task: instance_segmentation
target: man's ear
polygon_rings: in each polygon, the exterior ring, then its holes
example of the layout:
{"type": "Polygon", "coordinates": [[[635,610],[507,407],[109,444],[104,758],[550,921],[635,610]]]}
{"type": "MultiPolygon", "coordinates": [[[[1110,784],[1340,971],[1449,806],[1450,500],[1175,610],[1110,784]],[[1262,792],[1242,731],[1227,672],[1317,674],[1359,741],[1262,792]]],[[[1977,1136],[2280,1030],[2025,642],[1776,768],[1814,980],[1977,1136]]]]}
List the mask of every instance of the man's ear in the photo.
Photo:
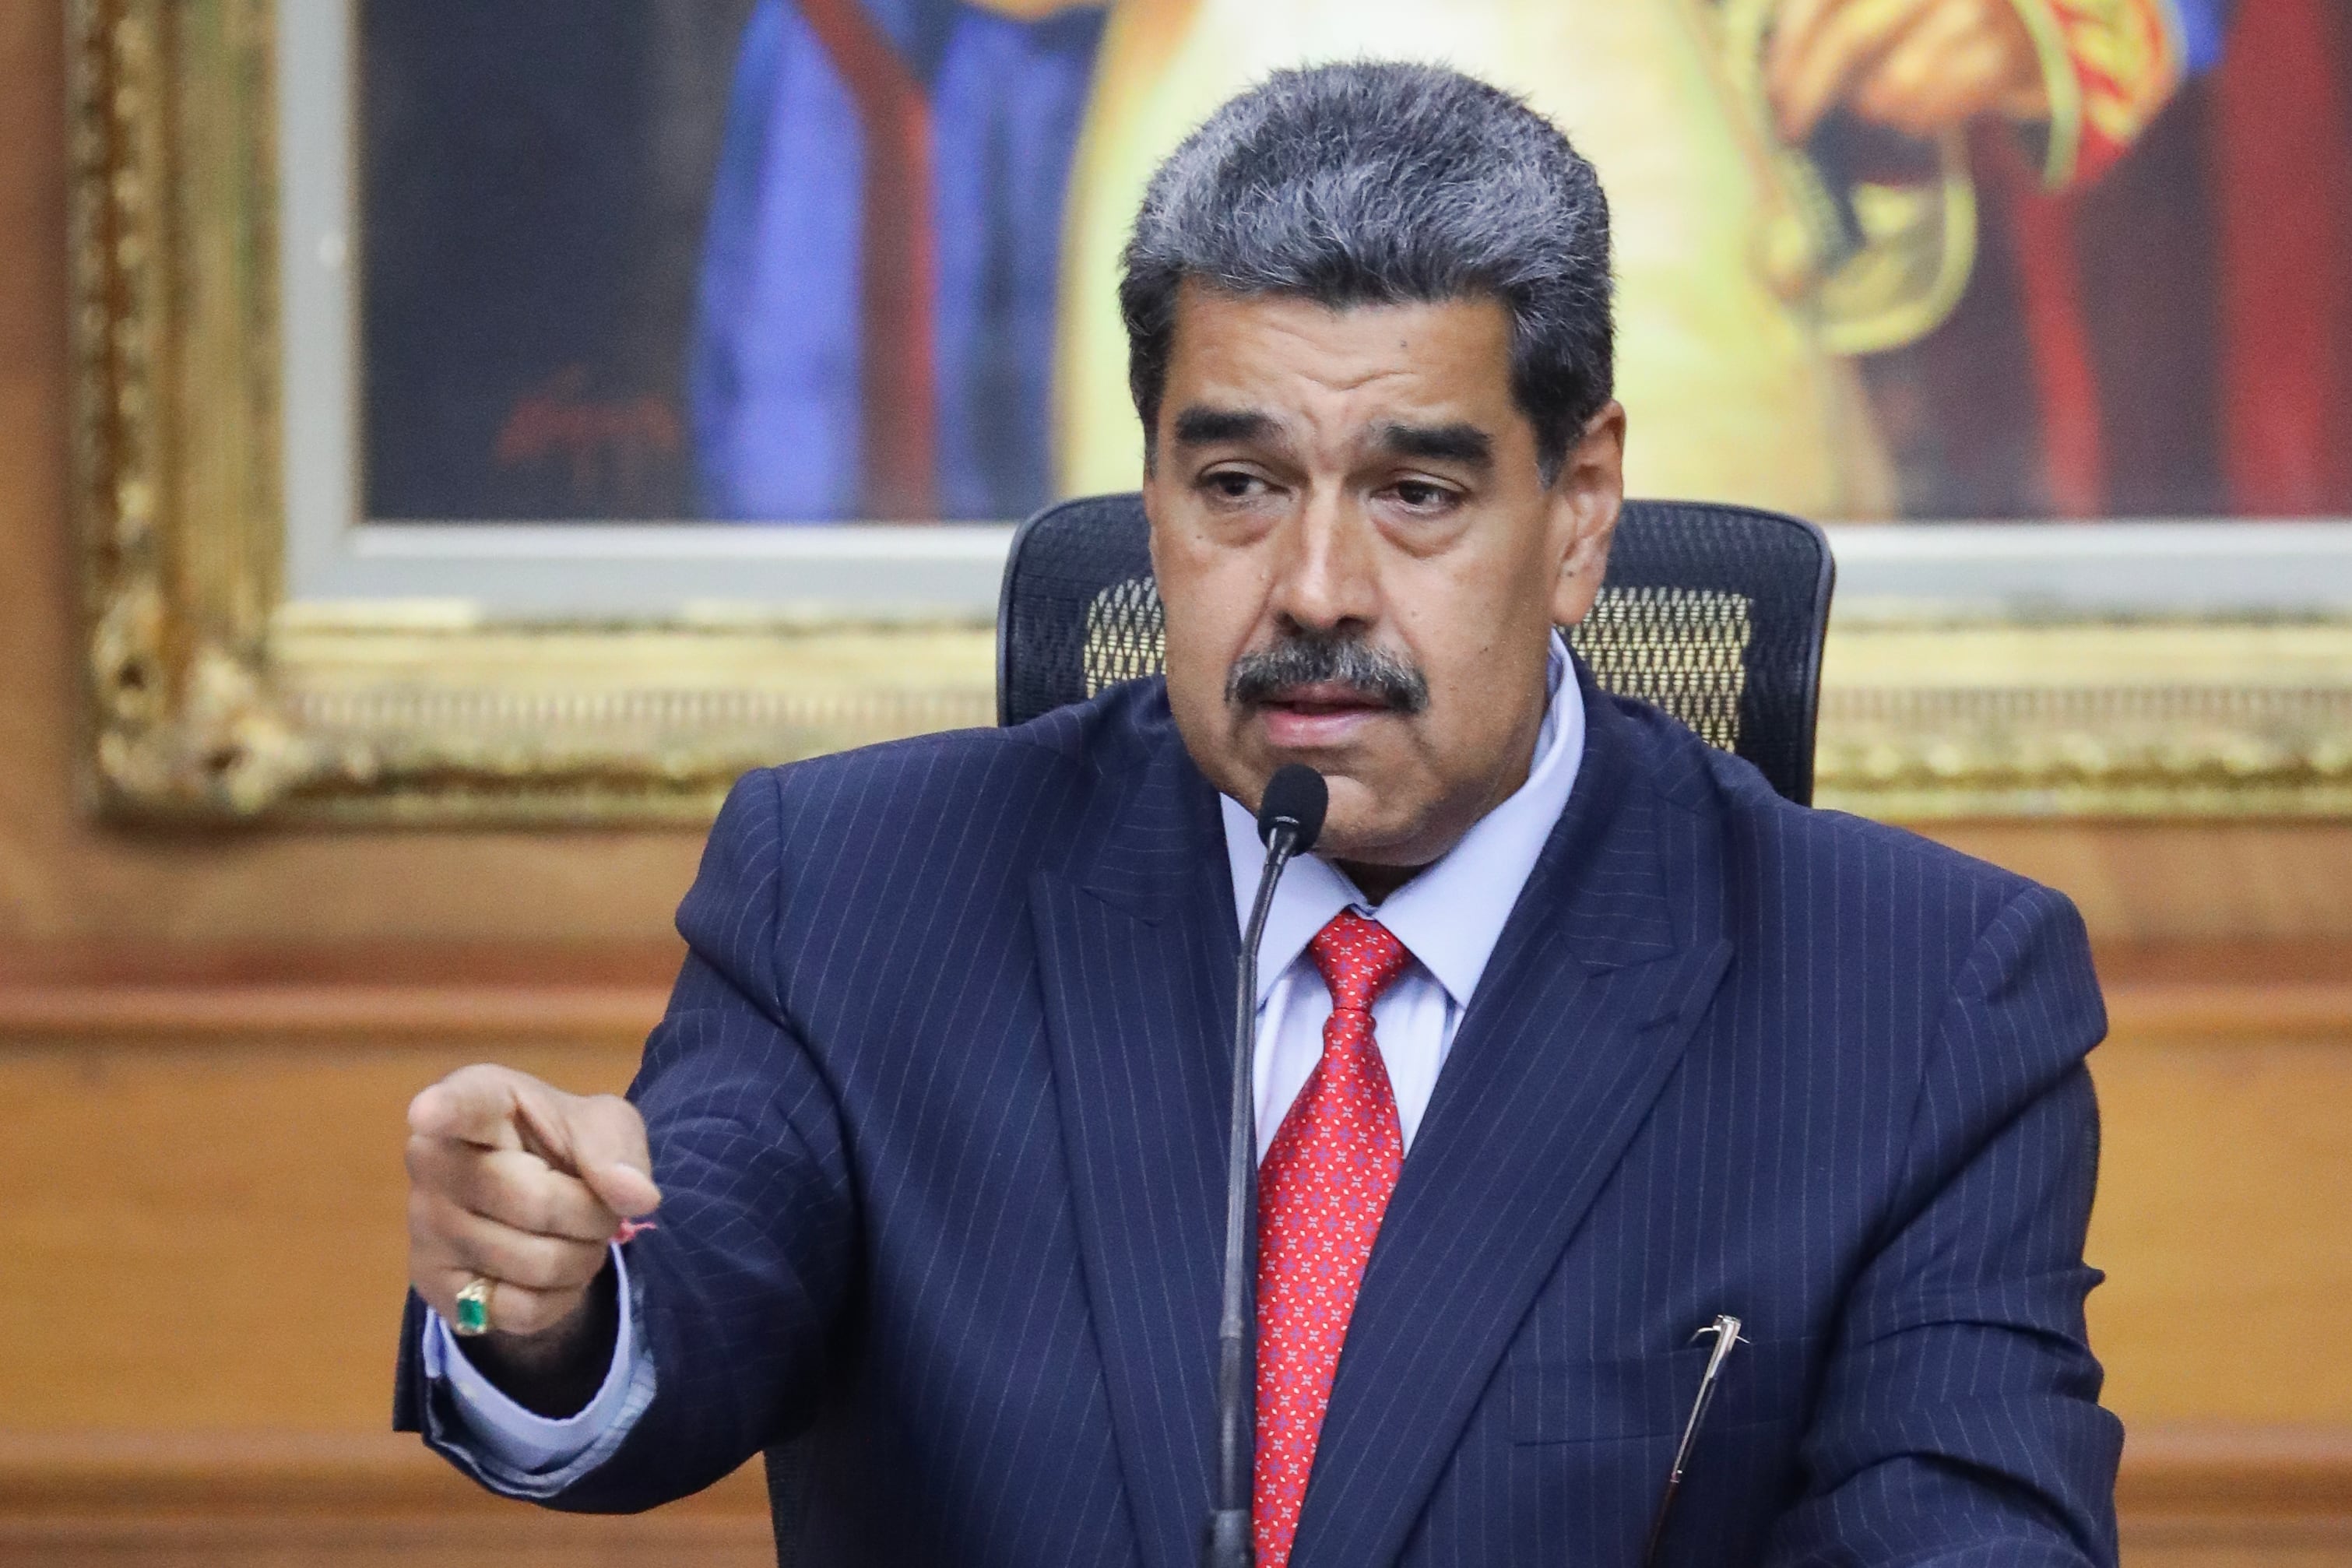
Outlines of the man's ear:
{"type": "Polygon", "coordinates": [[[1147,457],[1139,490],[1147,523],[1147,544],[1156,576],[1159,563],[1159,547],[1161,535],[1162,498],[1159,480],[1165,466],[1156,464],[1147,457]]]}
{"type": "Polygon", "coordinates": [[[1603,579],[1611,542],[1623,500],[1622,464],[1627,419],[1622,405],[1612,401],[1588,421],[1575,443],[1570,447],[1549,497],[1560,567],[1553,590],[1552,620],[1559,626],[1577,625],[1591,609],[1603,579]]]}

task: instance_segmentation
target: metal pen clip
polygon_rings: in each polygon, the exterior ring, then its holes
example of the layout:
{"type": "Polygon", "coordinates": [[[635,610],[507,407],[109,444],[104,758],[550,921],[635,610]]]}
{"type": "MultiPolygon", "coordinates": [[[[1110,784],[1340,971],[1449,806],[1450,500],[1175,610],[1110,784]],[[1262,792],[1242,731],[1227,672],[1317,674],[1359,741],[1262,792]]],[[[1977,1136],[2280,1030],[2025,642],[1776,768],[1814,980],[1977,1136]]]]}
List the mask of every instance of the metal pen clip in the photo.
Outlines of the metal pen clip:
{"type": "Polygon", "coordinates": [[[1700,1427],[1717,1389],[1718,1378],[1734,1348],[1742,1342],[1740,1319],[1728,1315],[1718,1315],[1712,1323],[1695,1331],[1693,1341],[1712,1335],[1715,1342],[1706,1363],[1699,1387],[1683,1430],[1649,1535],[1643,1561],[1644,1568],[1654,1568],[1668,1521],[1700,1427]]]}

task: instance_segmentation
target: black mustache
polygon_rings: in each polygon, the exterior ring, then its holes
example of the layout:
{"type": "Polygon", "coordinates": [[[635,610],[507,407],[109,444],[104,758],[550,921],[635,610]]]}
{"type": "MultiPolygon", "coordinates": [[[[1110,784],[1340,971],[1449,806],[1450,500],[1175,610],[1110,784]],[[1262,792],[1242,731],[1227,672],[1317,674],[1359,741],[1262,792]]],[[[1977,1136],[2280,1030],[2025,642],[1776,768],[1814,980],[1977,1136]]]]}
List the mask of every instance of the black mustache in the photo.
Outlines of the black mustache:
{"type": "Polygon", "coordinates": [[[1328,684],[1341,685],[1399,713],[1417,713],[1428,706],[1429,691],[1425,678],[1411,661],[1360,638],[1292,634],[1265,650],[1245,654],[1234,661],[1228,677],[1227,701],[1247,706],[1264,705],[1291,687],[1328,684]]]}

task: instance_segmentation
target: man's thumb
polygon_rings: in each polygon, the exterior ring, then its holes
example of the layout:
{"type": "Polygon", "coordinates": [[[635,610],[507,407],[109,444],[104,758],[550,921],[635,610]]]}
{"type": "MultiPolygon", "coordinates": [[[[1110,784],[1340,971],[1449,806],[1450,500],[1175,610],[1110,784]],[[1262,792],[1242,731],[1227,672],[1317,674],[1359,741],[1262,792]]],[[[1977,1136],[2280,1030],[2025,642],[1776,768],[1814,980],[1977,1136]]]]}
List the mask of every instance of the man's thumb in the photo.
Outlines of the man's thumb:
{"type": "Polygon", "coordinates": [[[614,1212],[627,1218],[639,1218],[655,1211],[661,1200],[660,1191],[648,1174],[622,1161],[583,1163],[580,1176],[600,1200],[614,1212]]]}
{"type": "Polygon", "coordinates": [[[644,1121],[635,1108],[625,1100],[610,1095],[574,1101],[569,1106],[571,1152],[576,1173],[606,1206],[624,1217],[637,1218],[655,1211],[662,1195],[649,1174],[651,1163],[644,1121]]]}

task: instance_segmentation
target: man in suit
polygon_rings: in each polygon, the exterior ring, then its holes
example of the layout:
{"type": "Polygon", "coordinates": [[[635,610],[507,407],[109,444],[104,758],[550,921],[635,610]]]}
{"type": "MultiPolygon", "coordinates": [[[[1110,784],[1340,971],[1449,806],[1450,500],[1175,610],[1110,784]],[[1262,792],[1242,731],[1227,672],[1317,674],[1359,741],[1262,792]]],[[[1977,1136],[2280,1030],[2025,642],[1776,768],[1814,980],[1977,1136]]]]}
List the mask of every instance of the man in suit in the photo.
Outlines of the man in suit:
{"type": "Polygon", "coordinates": [[[1442,68],[1354,64],[1279,75],[1222,109],[1161,168],[1138,217],[1123,286],[1169,671],[1014,730],[933,736],[752,774],[730,798],[678,921],[691,952],[628,1100],[576,1098],[506,1068],[471,1068],[421,1093],[411,1110],[412,1279],[398,1419],[488,1487],[570,1510],[642,1510],[707,1486],[761,1450],[792,1561],[846,1564],[1183,1564],[1194,1559],[1209,1500],[1229,1003],[1238,920],[1260,858],[1250,813],[1277,764],[1307,762],[1331,784],[1323,839],[1283,882],[1261,953],[1255,1547],[1261,1565],[1636,1563],[1721,1313],[1743,1321],[1663,1542],[1675,1563],[2111,1564],[2118,1424],[2102,1409],[2082,1312],[2096,1118],[2082,1058],[2104,1028],[2083,928],[2062,897],[1895,830],[1796,806],[1668,719],[1599,691],[1554,632],[1592,605],[1620,501],[1624,415],[1612,400],[1606,206],[1589,164],[1517,100],[1442,68]]]}

